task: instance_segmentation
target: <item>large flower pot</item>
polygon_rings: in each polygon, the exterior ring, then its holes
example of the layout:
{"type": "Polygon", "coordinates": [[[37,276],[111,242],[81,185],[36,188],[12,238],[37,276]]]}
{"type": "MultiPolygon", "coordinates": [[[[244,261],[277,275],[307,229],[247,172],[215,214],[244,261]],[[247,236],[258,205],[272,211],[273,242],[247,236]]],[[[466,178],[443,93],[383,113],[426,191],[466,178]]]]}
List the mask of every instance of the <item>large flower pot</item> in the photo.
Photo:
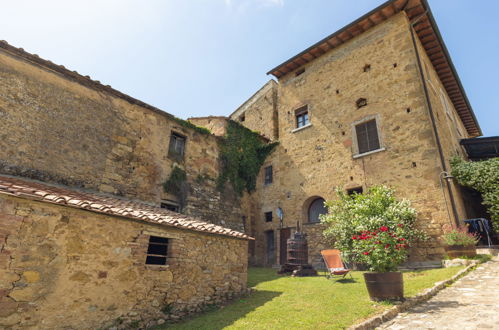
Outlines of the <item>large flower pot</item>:
{"type": "Polygon", "coordinates": [[[365,282],[371,299],[376,301],[381,300],[399,300],[403,299],[403,277],[401,272],[388,272],[380,273],[372,272],[364,273],[365,282]]]}
{"type": "Polygon", "coordinates": [[[452,246],[446,246],[445,249],[447,256],[452,259],[462,257],[472,257],[476,256],[476,248],[474,245],[468,246],[459,245],[456,245],[452,246]]]}

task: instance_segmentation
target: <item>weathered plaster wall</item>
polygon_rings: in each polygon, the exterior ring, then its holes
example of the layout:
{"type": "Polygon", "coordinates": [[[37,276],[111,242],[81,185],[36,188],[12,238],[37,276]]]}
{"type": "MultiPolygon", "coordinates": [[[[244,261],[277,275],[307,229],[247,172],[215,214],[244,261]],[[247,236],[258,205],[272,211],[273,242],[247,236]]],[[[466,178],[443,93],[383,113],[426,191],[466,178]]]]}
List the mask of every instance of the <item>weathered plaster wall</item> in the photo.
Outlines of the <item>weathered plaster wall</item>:
{"type": "MultiPolygon", "coordinates": [[[[443,226],[448,223],[446,207],[438,179],[441,169],[409,30],[409,23],[403,12],[305,65],[305,72],[297,77],[293,72],[281,78],[278,87],[279,146],[266,162],[274,168],[274,183],[264,187],[262,172],[254,197],[258,206],[256,225],[257,263],[266,264],[264,231],[275,230],[276,255],[279,256],[279,225],[274,212],[274,222],[264,222],[264,211],[275,211],[279,205],[284,211],[284,227],[295,227],[297,221],[305,222],[303,229],[309,234],[310,262],[320,264],[320,249],[326,247],[321,236],[322,226],[318,224],[307,224],[306,210],[313,196],[320,196],[327,200],[335,198],[335,188],[347,189],[361,186],[365,189],[376,184],[384,184],[396,188],[399,197],[411,200],[418,213],[418,223],[432,238],[429,242],[412,251],[412,260],[440,258],[444,250],[436,239],[441,235],[443,226]],[[383,151],[355,158],[353,123],[371,116],[377,118],[383,151]],[[308,104],[311,127],[293,132],[295,125],[294,110],[308,104]],[[367,106],[357,108],[356,101],[360,98],[367,98],[367,106]],[[370,65],[370,70],[364,71],[365,65],[370,65]]],[[[451,149],[448,142],[443,148],[451,149]]]]}
{"type": "Polygon", "coordinates": [[[238,230],[242,228],[239,204],[224,200],[211,184],[206,186],[197,177],[216,179],[219,169],[219,157],[217,137],[184,127],[170,115],[160,111],[156,112],[110,94],[102,89],[90,88],[37,64],[29,63],[19,57],[7,54],[0,49],[0,172],[97,190],[149,202],[159,206],[161,199],[179,199],[163,192],[162,184],[169,176],[174,165],[186,169],[190,187],[188,201],[194,203],[196,207],[187,205],[185,210],[189,214],[208,218],[217,223],[224,221],[226,225],[238,230]],[[169,142],[172,131],[187,137],[184,161],[178,162],[168,157],[169,142]]]}
{"type": "Polygon", "coordinates": [[[163,312],[173,312],[170,316],[174,318],[198,311],[205,305],[216,303],[245,292],[247,277],[247,241],[216,235],[211,235],[144,223],[123,218],[103,215],[87,211],[10,197],[0,196],[0,327],[50,329],[94,329],[126,322],[138,321],[143,325],[154,319],[168,318],[163,312]],[[156,266],[144,265],[149,235],[171,238],[168,266],[156,266]]]}

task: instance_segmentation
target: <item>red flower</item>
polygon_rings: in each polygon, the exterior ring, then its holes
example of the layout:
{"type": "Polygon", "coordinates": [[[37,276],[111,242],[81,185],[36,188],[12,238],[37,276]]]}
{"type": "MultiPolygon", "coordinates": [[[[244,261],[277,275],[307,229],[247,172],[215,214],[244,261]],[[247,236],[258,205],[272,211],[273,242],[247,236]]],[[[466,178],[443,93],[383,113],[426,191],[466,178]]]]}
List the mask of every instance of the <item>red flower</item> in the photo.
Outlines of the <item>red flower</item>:
{"type": "Polygon", "coordinates": [[[390,247],[390,244],[386,244],[385,246],[385,250],[386,249],[390,247]]]}
{"type": "Polygon", "coordinates": [[[384,232],[388,231],[388,227],[384,226],[382,226],[379,228],[381,229],[379,230],[384,232]]]}
{"type": "Polygon", "coordinates": [[[365,251],[367,252],[363,252],[364,255],[369,255],[369,252],[365,251]]]}
{"type": "Polygon", "coordinates": [[[356,240],[357,238],[356,234],[355,236],[354,234],[352,237],[353,240],[356,240]]]}
{"type": "Polygon", "coordinates": [[[399,238],[398,241],[405,241],[405,238],[399,238]]]}
{"type": "Polygon", "coordinates": [[[403,224],[399,224],[396,226],[400,227],[403,227],[403,224]]]}

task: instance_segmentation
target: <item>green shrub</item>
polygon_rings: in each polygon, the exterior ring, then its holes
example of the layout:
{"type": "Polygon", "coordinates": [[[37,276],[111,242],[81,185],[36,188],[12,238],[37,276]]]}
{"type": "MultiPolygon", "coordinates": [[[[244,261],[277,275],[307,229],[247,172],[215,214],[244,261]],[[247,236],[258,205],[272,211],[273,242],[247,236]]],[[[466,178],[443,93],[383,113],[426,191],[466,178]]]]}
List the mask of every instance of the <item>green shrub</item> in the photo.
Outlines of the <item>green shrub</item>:
{"type": "Polygon", "coordinates": [[[469,187],[479,191],[482,195],[483,203],[487,208],[490,214],[493,225],[496,230],[499,230],[499,157],[477,162],[467,162],[457,157],[451,160],[452,169],[451,173],[461,185],[469,187]]]}
{"type": "Polygon", "coordinates": [[[370,270],[382,272],[393,270],[407,258],[407,250],[415,240],[426,238],[424,234],[415,228],[416,218],[416,210],[410,206],[410,202],[406,200],[398,201],[395,197],[395,191],[385,186],[373,186],[364,194],[357,194],[349,195],[342,191],[338,190],[338,199],[326,202],[328,213],[321,216],[321,222],[327,225],[323,235],[329,240],[334,247],[342,251],[343,257],[348,261],[355,261],[367,264],[370,270]]]}
{"type": "Polygon", "coordinates": [[[480,238],[476,234],[468,233],[468,228],[459,227],[461,228],[453,229],[448,232],[444,233],[442,238],[445,243],[449,246],[472,246],[477,244],[480,238]]]}

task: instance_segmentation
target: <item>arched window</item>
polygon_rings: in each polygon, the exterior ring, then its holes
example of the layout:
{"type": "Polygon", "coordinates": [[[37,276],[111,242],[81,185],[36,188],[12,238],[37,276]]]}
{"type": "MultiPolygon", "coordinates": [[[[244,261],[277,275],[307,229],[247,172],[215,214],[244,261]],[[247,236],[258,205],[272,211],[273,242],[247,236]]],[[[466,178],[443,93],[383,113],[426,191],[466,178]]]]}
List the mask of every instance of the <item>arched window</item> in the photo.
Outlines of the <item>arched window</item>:
{"type": "Polygon", "coordinates": [[[320,222],[319,214],[320,215],[325,214],[327,213],[327,209],[324,204],[325,200],[322,198],[315,198],[317,199],[313,200],[309,207],[308,212],[308,218],[309,222],[314,223],[320,222]]]}

